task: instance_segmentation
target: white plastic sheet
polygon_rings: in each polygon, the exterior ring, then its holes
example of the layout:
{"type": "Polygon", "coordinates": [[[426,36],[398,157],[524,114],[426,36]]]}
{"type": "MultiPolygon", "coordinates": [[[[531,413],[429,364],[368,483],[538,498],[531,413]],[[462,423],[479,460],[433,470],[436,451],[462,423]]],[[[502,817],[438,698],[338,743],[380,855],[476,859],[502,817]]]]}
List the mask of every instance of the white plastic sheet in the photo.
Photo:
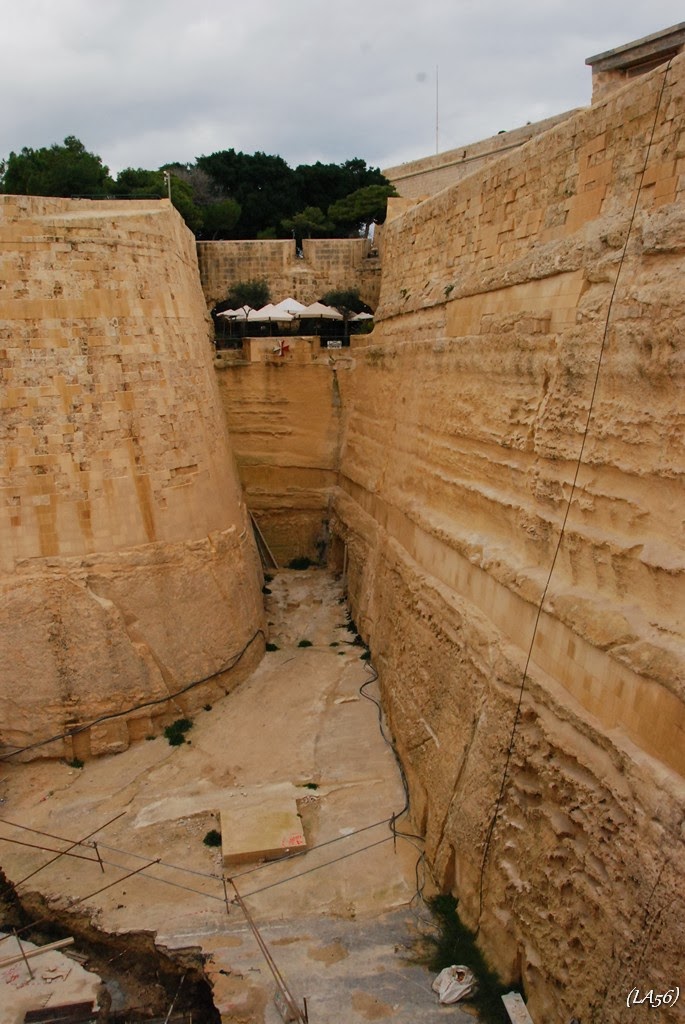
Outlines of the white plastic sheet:
{"type": "Polygon", "coordinates": [[[447,1005],[455,1003],[471,994],[473,990],[475,981],[473,973],[468,967],[461,965],[453,965],[442,970],[433,981],[432,988],[438,995],[440,1004],[447,1005]]]}

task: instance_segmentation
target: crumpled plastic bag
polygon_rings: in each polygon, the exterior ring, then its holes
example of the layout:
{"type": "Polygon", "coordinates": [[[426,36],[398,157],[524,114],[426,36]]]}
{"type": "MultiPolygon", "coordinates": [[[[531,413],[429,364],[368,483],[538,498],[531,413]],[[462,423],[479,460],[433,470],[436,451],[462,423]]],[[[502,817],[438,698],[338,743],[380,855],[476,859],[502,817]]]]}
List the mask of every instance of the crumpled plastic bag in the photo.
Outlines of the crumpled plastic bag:
{"type": "Polygon", "coordinates": [[[453,965],[444,969],[437,975],[432,984],[432,988],[438,995],[440,1004],[447,1005],[455,1003],[471,994],[474,988],[475,980],[472,971],[464,965],[453,965]]]}

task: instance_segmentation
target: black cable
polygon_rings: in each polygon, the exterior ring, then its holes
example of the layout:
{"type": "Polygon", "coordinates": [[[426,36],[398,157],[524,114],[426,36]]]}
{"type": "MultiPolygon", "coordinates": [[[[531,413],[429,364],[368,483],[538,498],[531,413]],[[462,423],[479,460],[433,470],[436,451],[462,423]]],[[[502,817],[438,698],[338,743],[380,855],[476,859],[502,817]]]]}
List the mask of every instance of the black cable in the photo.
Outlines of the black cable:
{"type": "Polygon", "coordinates": [[[390,841],[394,836],[388,835],[382,839],[340,856],[322,864],[314,866],[296,874],[272,883],[244,894],[245,899],[291,881],[295,881],[302,877],[326,867],[345,860],[359,853],[363,852],[390,841]]]}
{"type": "Polygon", "coordinates": [[[570,492],[548,576],[538,606],[519,690],[518,699],[508,746],[500,788],[494,811],[486,837],[479,878],[479,909],[477,935],[479,930],[483,909],[483,893],[485,868],[492,838],[502,804],[517,730],[525,685],[543,607],[560,550],[575,493],[592,416],[602,363],[607,340],[612,309],[635,219],[650,155],[668,72],[672,63],[672,57],[666,67],[657,102],[654,119],[625,240],[609,301],[590,399],[589,407],[570,492]]]}
{"type": "Polygon", "coordinates": [[[165,696],[135,705],[124,710],[103,715],[88,723],[73,728],[61,733],[14,750],[9,753],[0,755],[0,762],[8,760],[13,757],[23,753],[62,739],[70,738],[103,722],[129,715],[136,711],[172,701],[196,687],[233,668],[242,658],[254,641],[260,634],[266,639],[266,635],[260,627],[236,656],[229,662],[201,679],[196,680],[165,696]]]}
{"type": "Polygon", "coordinates": [[[395,824],[398,819],[408,812],[410,804],[409,788],[408,783],[401,760],[398,756],[393,741],[386,736],[383,724],[383,711],[381,703],[373,697],[366,693],[366,688],[379,679],[378,674],[372,664],[368,662],[366,667],[373,673],[372,677],[359,687],[359,694],[376,705],[381,735],[391,749],[399,770],[405,797],[404,805],[400,811],[394,812],[390,820],[391,831],[395,834],[399,834],[417,839],[423,843],[424,837],[411,833],[397,833],[395,824]]]}
{"type": "MultiPolygon", "coordinates": [[[[392,752],[399,770],[405,797],[404,805],[401,811],[393,813],[390,822],[390,828],[395,842],[399,836],[410,842],[413,838],[424,844],[425,837],[412,833],[407,833],[399,831],[396,824],[399,818],[408,813],[410,805],[410,797],[408,781],[400,758],[391,739],[386,736],[383,723],[383,709],[379,700],[366,693],[366,688],[379,679],[378,672],[371,663],[367,661],[366,666],[372,673],[371,678],[365,681],[359,688],[359,694],[376,705],[381,736],[390,748],[392,752]]],[[[409,905],[417,898],[422,899],[426,881],[426,857],[425,850],[412,844],[420,851],[415,866],[416,891],[409,905]],[[423,882],[419,880],[419,865],[423,865],[423,882]]]]}

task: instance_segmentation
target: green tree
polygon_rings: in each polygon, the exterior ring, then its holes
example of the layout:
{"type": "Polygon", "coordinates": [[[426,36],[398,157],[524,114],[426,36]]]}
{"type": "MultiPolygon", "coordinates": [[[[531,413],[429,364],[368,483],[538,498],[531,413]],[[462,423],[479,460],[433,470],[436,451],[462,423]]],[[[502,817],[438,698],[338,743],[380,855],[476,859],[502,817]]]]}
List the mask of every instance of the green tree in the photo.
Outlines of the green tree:
{"type": "MultiPolygon", "coordinates": [[[[126,168],[119,173],[111,189],[114,195],[123,198],[158,198],[167,197],[168,191],[165,176],[165,169],[155,171],[143,169],[126,168]]],[[[189,229],[196,233],[203,225],[203,212],[195,203],[192,185],[170,172],[166,172],[171,174],[170,183],[171,201],[183,218],[189,229]]]]}
{"type": "Polygon", "coordinates": [[[359,189],[331,205],[328,210],[329,217],[336,223],[351,230],[364,231],[364,237],[368,237],[371,223],[382,223],[386,215],[388,197],[398,195],[393,185],[370,185],[359,189]]]}
{"type": "Polygon", "coordinates": [[[216,311],[221,311],[218,307],[238,309],[247,305],[253,308],[260,308],[270,302],[270,293],[267,281],[258,279],[234,282],[227,295],[225,302],[219,304],[216,311]]]}
{"type": "Polygon", "coordinates": [[[127,168],[119,172],[111,190],[115,196],[125,198],[161,198],[166,192],[163,173],[159,171],[153,171],[140,168],[127,168]]]}
{"type": "Polygon", "coordinates": [[[227,198],[209,204],[202,209],[203,219],[201,238],[209,238],[213,240],[231,238],[231,233],[241,217],[241,206],[233,199],[227,198]]]}
{"type": "Polygon", "coordinates": [[[324,164],[320,162],[310,165],[299,165],[294,172],[299,198],[298,210],[308,206],[317,206],[322,210],[327,210],[330,205],[359,189],[373,184],[388,185],[389,183],[378,168],[369,167],[362,158],[354,158],[339,164],[324,164]]]}
{"type": "Polygon", "coordinates": [[[324,304],[332,306],[338,309],[342,314],[350,316],[362,312],[372,313],[371,308],[361,300],[358,289],[336,289],[328,292],[321,297],[320,301],[324,304]]]}
{"type": "Polygon", "coordinates": [[[345,188],[344,195],[372,185],[390,185],[389,181],[382,174],[378,168],[369,167],[363,159],[358,157],[347,160],[341,165],[345,178],[345,188]]]}
{"type": "Polygon", "coordinates": [[[230,149],[197,158],[197,166],[210,175],[225,196],[234,199],[241,207],[241,217],[232,233],[234,238],[254,238],[267,229],[275,229],[284,235],[281,225],[282,220],[294,214],[298,208],[298,200],[293,171],[280,156],[273,156],[260,152],[250,155],[230,149]]]}
{"type": "Polygon", "coordinates": [[[328,235],[333,229],[333,223],[327,218],[319,207],[307,206],[306,208],[292,217],[282,221],[283,228],[289,233],[293,233],[299,242],[304,236],[309,238],[313,235],[328,235]]]}
{"type": "Polygon", "coordinates": [[[68,136],[62,145],[55,144],[38,149],[24,147],[19,154],[11,152],[6,162],[2,179],[2,191],[8,194],[36,195],[65,197],[74,196],[102,197],[109,194],[113,183],[100,157],[87,151],[82,143],[75,136],[68,136]]]}
{"type": "Polygon", "coordinates": [[[351,317],[360,312],[371,313],[371,308],[361,300],[358,289],[336,289],[328,292],[319,299],[324,304],[336,308],[343,316],[344,332],[347,336],[349,321],[351,317]]]}
{"type": "Polygon", "coordinates": [[[312,165],[299,165],[295,170],[295,179],[298,196],[298,211],[310,206],[325,210],[334,202],[353,190],[357,186],[350,187],[344,171],[341,165],[317,162],[312,165]]]}

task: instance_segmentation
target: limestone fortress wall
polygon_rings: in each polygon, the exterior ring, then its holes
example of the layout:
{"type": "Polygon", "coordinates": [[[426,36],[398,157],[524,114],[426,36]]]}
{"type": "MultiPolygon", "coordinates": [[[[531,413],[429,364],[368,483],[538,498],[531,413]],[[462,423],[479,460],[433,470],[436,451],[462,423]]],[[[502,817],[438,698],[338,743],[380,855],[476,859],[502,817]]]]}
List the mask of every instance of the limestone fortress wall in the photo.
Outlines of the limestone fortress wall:
{"type": "MultiPolygon", "coordinates": [[[[399,201],[384,230],[382,287],[375,331],[343,354],[262,353],[214,372],[192,240],[166,203],[112,204],[3,198],[0,309],[3,337],[0,659],[2,741],[8,749],[108,715],[88,730],[35,752],[87,754],[122,748],[203,689],[169,702],[169,694],[234,664],[246,669],[262,650],[260,578],[221,410],[226,409],[247,494],[283,560],[329,520],[332,562],[345,571],[354,618],[369,644],[431,868],[506,979],[522,981],[534,1020],[623,1023],[632,986],[664,992],[682,981],[685,763],[684,759],[682,413],[685,233],[685,57],[679,57],[423,202],[399,201]]],[[[660,1022],[675,1023],[680,1006],[660,1010],[660,1022]]]]}
{"type": "Polygon", "coordinates": [[[122,203],[0,197],[1,460],[0,467],[0,740],[2,753],[93,723],[92,727],[34,750],[34,754],[81,756],[119,749],[207,698],[208,688],[190,684],[219,673],[212,686],[218,690],[253,665],[263,649],[261,575],[222,416],[213,367],[208,319],[200,285],[193,237],[167,201],[122,203]],[[231,673],[229,669],[246,644],[249,648],[231,673]]]}
{"type": "Polygon", "coordinates": [[[328,291],[339,289],[357,289],[362,300],[374,308],[378,301],[381,271],[380,263],[372,241],[360,238],[336,239],[303,239],[301,255],[297,255],[295,240],[239,240],[198,242],[197,249],[204,294],[209,308],[226,297],[231,287],[240,281],[263,280],[269,284],[273,301],[279,301],[289,295],[308,304],[319,299],[328,291]]]}
{"type": "Polygon", "coordinates": [[[328,545],[328,528],[338,476],[341,412],[337,370],[348,361],[331,362],[328,352],[314,339],[292,337],[288,342],[289,350],[283,358],[273,351],[273,339],[253,339],[251,346],[260,358],[246,362],[231,362],[231,351],[220,354],[215,362],[221,397],[246,501],[279,566],[285,566],[295,557],[306,557],[315,562],[322,560],[328,545]]]}
{"type": "Polygon", "coordinates": [[[507,131],[503,131],[490,138],[391,167],[383,168],[383,174],[395,187],[400,196],[416,200],[425,198],[455,184],[467,176],[481,170],[487,163],[499,158],[507,152],[518,148],[540,133],[546,131],[579,111],[575,109],[507,131]]]}
{"type": "MultiPolygon", "coordinates": [[[[339,374],[343,415],[340,481],[332,527],[340,566],[343,543],[353,615],[373,654],[390,723],[409,783],[415,817],[427,836],[428,860],[504,976],[523,979],[533,1020],[626,1021],[626,997],[634,985],[666,991],[682,976],[685,760],[683,467],[683,332],[685,328],[685,58],[679,57],[456,184],[388,221],[384,233],[382,294],[374,333],[354,352],[355,368],[339,374]]],[[[677,1020],[678,1007],[661,1011],[664,1022],[677,1020]]]]}

